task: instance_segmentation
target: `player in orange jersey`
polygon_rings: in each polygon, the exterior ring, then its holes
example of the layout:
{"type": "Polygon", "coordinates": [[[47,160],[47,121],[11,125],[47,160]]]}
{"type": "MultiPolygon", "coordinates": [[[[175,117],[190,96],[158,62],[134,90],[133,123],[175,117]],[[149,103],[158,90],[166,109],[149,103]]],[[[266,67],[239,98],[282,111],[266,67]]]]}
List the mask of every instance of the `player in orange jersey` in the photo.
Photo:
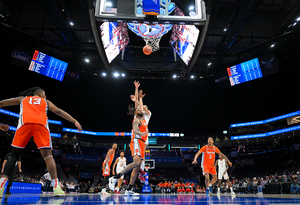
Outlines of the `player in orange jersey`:
{"type": "Polygon", "coordinates": [[[194,162],[193,160],[192,164],[197,164],[197,159],[202,153],[201,169],[202,167],[203,174],[205,177],[206,191],[206,193],[208,196],[211,191],[212,193],[212,186],[217,180],[217,173],[214,165],[215,161],[215,155],[216,153],[222,156],[228,163],[231,168],[232,164],[223,153],[221,153],[219,149],[213,145],[214,141],[212,137],[209,137],[208,140],[208,144],[202,147],[197,153],[194,158],[194,162]],[[212,179],[210,184],[209,182],[209,174],[213,175],[212,176],[212,179]]]}
{"type": "Polygon", "coordinates": [[[39,87],[35,87],[20,93],[20,97],[13,98],[0,101],[0,107],[3,107],[15,105],[20,105],[20,114],[18,126],[12,144],[12,151],[11,158],[7,162],[0,180],[0,197],[3,197],[4,186],[17,161],[20,157],[25,147],[32,136],[33,136],[34,141],[46,163],[46,165],[51,177],[54,191],[54,196],[61,196],[65,195],[59,184],[57,174],[56,165],[52,155],[52,142],[49,130],[47,114],[48,109],[63,118],[75,124],[79,132],[82,130],[81,126],[78,121],[74,119],[71,115],[55,106],[52,102],[46,99],[45,91],[39,87]]]}
{"type": "Polygon", "coordinates": [[[102,175],[104,176],[103,184],[102,185],[103,187],[101,193],[104,194],[109,194],[106,191],[106,185],[108,184],[108,180],[110,175],[110,171],[111,165],[113,161],[115,152],[118,147],[117,148],[117,143],[113,143],[112,146],[112,147],[107,153],[104,161],[102,165],[102,169],[103,171],[102,175]]]}
{"type": "MultiPolygon", "coordinates": [[[[148,130],[148,126],[147,122],[144,117],[143,108],[143,104],[142,99],[141,97],[139,101],[140,105],[138,109],[133,106],[129,106],[129,115],[133,115],[136,117],[133,122],[132,136],[130,146],[131,151],[133,159],[133,163],[127,165],[125,169],[120,173],[113,177],[109,178],[109,188],[113,191],[114,191],[115,185],[119,178],[127,173],[132,170],[131,177],[129,184],[125,192],[125,195],[139,195],[138,193],[134,193],[132,190],[134,184],[141,166],[142,160],[145,156],[145,141],[147,137],[148,130]]],[[[136,100],[134,95],[131,95],[131,99],[134,101],[136,100]]]]}

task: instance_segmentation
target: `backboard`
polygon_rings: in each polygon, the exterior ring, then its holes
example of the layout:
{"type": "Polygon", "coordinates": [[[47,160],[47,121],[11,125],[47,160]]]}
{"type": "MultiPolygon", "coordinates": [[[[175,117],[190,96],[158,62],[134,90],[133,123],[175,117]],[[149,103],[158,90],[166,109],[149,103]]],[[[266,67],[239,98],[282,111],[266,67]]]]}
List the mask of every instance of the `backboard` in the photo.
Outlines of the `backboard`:
{"type": "Polygon", "coordinates": [[[206,18],[205,4],[203,0],[194,0],[176,1],[172,2],[171,0],[155,0],[160,2],[160,11],[158,16],[154,18],[148,18],[148,16],[144,15],[142,11],[143,0],[97,0],[95,7],[95,17],[96,21],[104,22],[140,23],[153,25],[158,24],[169,24],[192,25],[204,25],[206,18]],[[173,11],[176,5],[178,7],[184,12],[184,16],[175,16],[173,11]]]}

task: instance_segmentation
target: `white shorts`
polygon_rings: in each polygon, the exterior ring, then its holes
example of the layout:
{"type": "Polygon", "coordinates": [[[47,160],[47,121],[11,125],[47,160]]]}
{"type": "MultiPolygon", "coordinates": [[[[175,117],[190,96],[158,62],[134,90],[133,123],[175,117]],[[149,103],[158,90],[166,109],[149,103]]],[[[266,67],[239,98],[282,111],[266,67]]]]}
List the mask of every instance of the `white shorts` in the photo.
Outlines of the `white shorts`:
{"type": "MultiPolygon", "coordinates": [[[[118,174],[124,170],[122,169],[117,169],[116,172],[118,174]]],[[[121,178],[124,179],[124,175],[122,175],[121,178]]]]}
{"type": "Polygon", "coordinates": [[[218,179],[221,180],[224,178],[226,180],[229,178],[227,172],[226,170],[226,172],[223,176],[223,172],[224,174],[225,170],[219,170],[218,173],[218,179]]]}

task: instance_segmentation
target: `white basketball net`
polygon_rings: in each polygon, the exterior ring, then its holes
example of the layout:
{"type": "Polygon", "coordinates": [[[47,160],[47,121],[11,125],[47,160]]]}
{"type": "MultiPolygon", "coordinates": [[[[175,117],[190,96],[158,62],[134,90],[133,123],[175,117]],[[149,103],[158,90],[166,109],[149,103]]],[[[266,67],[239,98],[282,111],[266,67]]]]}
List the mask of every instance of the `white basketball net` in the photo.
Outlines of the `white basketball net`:
{"type": "Polygon", "coordinates": [[[152,50],[152,52],[155,52],[159,50],[160,48],[159,43],[162,36],[157,36],[159,37],[142,37],[146,44],[147,45],[151,46],[152,50]]]}

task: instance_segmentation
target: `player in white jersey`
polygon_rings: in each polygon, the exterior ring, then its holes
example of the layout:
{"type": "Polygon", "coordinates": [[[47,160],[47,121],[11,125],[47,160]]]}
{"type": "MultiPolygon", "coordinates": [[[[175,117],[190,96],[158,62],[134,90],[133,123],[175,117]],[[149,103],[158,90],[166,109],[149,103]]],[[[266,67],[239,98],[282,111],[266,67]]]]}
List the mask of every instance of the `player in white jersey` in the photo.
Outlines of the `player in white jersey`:
{"type": "MultiPolygon", "coordinates": [[[[113,175],[118,174],[125,169],[127,161],[127,160],[124,156],[126,151],[122,150],[120,152],[120,157],[117,158],[113,166],[113,175]],[[116,168],[116,173],[115,170],[115,166],[116,168]]],[[[117,194],[120,194],[120,190],[119,190],[121,185],[122,185],[124,177],[124,175],[119,178],[117,186],[114,191],[116,195],[117,194]]]]}
{"type": "Polygon", "coordinates": [[[222,155],[220,155],[218,160],[216,161],[215,166],[216,168],[218,165],[218,184],[217,193],[219,196],[220,192],[220,187],[223,177],[227,182],[228,186],[230,187],[231,193],[232,194],[236,194],[233,191],[232,185],[229,179],[229,177],[227,173],[227,171],[229,167],[227,162],[222,155]]]}

